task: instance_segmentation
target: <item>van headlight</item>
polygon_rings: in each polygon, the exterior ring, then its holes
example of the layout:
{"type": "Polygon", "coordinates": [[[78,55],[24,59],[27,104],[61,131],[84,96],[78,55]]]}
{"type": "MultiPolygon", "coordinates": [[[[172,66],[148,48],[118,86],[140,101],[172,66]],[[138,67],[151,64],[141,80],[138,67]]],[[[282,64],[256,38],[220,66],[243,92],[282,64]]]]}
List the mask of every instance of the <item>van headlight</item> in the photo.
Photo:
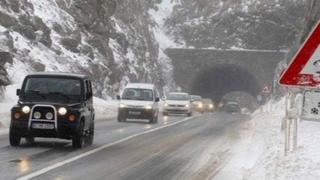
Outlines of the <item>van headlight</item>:
{"type": "Polygon", "coordinates": [[[168,107],[168,103],[165,103],[164,106],[167,107],[168,107]]]}
{"type": "Polygon", "coordinates": [[[63,115],[62,116],[66,114],[67,113],[67,109],[64,107],[62,107],[58,109],[58,110],[59,115],[63,115]]]}
{"type": "Polygon", "coordinates": [[[152,107],[151,105],[147,105],[146,104],[145,109],[149,110],[153,108],[152,107]]]}
{"type": "Polygon", "coordinates": [[[186,104],[185,107],[189,108],[189,104],[186,104]]]}
{"type": "Polygon", "coordinates": [[[28,106],[23,106],[22,108],[22,112],[26,114],[28,114],[30,111],[30,107],[28,106]]]}
{"type": "Polygon", "coordinates": [[[126,108],[128,106],[124,104],[120,104],[119,107],[120,108],[126,108]]]}
{"type": "Polygon", "coordinates": [[[213,104],[210,104],[209,107],[210,109],[214,108],[213,104]]]}
{"type": "Polygon", "coordinates": [[[201,104],[200,102],[198,105],[198,108],[202,108],[203,106],[202,102],[201,104]]]}

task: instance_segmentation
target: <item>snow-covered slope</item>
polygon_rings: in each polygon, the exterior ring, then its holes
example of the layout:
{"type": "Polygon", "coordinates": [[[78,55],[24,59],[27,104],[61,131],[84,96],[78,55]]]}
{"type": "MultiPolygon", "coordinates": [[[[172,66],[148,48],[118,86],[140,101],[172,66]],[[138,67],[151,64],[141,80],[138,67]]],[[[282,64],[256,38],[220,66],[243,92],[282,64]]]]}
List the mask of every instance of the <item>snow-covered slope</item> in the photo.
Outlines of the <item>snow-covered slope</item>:
{"type": "Polygon", "coordinates": [[[163,50],[160,51],[161,56],[159,61],[159,42],[161,47],[168,42],[160,41],[166,36],[156,37],[159,28],[153,18],[158,18],[157,12],[154,16],[149,16],[148,12],[156,7],[157,1],[133,1],[129,0],[119,1],[111,0],[107,1],[89,0],[76,1],[68,0],[32,0],[28,1],[10,0],[1,0],[0,5],[0,53],[6,53],[4,69],[0,62],[0,86],[8,84],[2,82],[3,77],[8,78],[11,84],[20,84],[24,76],[30,72],[39,71],[51,71],[83,73],[91,76],[94,81],[94,95],[106,99],[111,99],[127,83],[131,81],[140,82],[152,82],[161,87],[174,82],[167,77],[162,69],[170,69],[169,59],[163,60],[163,50]]]}

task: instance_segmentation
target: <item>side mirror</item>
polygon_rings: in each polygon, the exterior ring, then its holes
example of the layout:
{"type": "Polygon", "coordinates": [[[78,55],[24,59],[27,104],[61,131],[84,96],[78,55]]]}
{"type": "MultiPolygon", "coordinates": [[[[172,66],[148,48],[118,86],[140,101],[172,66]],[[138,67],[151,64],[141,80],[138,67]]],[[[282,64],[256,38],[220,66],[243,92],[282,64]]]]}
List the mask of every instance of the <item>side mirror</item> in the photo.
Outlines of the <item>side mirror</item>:
{"type": "Polygon", "coordinates": [[[116,98],[118,100],[120,100],[120,95],[117,95],[116,98]]]}
{"type": "Polygon", "coordinates": [[[160,98],[158,96],[155,100],[155,102],[159,102],[160,100],[160,98]]]}
{"type": "Polygon", "coordinates": [[[165,95],[164,97],[163,95],[161,98],[162,101],[165,101],[166,99],[165,95]]]}
{"type": "Polygon", "coordinates": [[[20,96],[21,90],[22,89],[17,89],[16,91],[16,95],[19,96],[20,96]]]}

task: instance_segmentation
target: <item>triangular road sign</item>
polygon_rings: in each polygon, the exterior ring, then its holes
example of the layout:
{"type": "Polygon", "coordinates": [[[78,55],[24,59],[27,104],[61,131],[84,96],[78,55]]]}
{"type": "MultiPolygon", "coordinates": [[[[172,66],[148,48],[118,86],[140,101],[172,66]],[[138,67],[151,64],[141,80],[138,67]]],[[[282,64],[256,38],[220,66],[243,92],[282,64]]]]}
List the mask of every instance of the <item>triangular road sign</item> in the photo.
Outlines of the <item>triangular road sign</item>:
{"type": "Polygon", "coordinates": [[[320,20],[311,33],[292,60],[290,64],[286,70],[282,75],[279,81],[280,84],[290,86],[315,87],[320,84],[320,27],[320,20]]]}
{"type": "Polygon", "coordinates": [[[271,88],[270,90],[269,86],[265,86],[262,91],[262,93],[267,94],[271,93],[271,88]]]}

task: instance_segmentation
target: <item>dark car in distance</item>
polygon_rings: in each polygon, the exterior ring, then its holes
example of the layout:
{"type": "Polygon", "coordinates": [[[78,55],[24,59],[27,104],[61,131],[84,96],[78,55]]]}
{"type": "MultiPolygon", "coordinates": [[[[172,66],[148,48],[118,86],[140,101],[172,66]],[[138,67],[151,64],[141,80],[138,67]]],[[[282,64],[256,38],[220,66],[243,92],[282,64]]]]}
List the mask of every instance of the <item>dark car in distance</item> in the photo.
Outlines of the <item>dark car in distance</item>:
{"type": "Polygon", "coordinates": [[[237,113],[241,112],[241,109],[239,103],[235,101],[227,101],[223,103],[221,103],[219,110],[222,111],[229,113],[237,113]]]}
{"type": "Polygon", "coordinates": [[[26,138],[27,143],[33,143],[35,137],[39,137],[58,138],[72,140],[72,146],[75,148],[80,148],[85,144],[89,145],[93,143],[94,131],[94,120],[95,114],[93,106],[92,85],[90,80],[87,76],[67,73],[34,73],[26,76],[22,84],[22,88],[17,90],[17,94],[19,97],[18,103],[11,109],[11,119],[9,135],[9,141],[12,146],[16,146],[20,145],[21,138],[26,138]]]}

